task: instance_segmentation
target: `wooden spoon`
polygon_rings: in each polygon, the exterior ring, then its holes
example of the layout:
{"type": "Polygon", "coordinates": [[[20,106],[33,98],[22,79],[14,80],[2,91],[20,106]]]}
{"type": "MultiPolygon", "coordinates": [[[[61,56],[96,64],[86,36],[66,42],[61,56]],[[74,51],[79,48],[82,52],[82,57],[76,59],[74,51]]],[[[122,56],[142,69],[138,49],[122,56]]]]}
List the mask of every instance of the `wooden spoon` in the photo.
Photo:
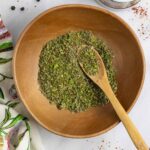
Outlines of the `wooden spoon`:
{"type": "Polygon", "coordinates": [[[108,80],[107,73],[106,75],[106,70],[102,59],[97,51],[93,48],[92,48],[94,52],[95,52],[99,67],[98,70],[97,74],[93,75],[89,75],[88,72],[87,73],[83,67],[83,65],[80,61],[79,63],[82,69],[89,78],[102,89],[105,94],[109,99],[112,105],[118,116],[124,125],[133,142],[138,150],[147,150],[149,149],[147,145],[143,139],[141,135],[131,120],[122,106],[113,92],[108,80]]]}

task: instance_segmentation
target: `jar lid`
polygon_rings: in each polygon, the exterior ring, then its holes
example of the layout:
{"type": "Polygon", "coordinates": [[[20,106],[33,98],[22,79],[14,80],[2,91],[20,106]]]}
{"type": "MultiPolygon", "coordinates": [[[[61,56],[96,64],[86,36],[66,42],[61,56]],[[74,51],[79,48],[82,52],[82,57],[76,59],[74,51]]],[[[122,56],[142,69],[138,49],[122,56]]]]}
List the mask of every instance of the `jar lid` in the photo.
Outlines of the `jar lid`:
{"type": "Polygon", "coordinates": [[[100,2],[108,6],[113,8],[120,9],[127,8],[132,6],[139,2],[141,0],[96,0],[99,4],[100,2]]]}

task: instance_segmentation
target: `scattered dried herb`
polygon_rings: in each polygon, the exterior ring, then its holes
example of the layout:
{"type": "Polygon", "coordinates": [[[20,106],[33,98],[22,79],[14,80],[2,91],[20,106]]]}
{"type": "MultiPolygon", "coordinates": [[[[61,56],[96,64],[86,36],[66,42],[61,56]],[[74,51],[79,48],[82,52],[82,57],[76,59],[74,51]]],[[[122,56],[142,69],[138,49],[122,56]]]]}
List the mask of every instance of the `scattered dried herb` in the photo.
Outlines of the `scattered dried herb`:
{"type": "Polygon", "coordinates": [[[99,105],[103,105],[108,103],[108,99],[99,87],[93,83],[90,79],[86,77],[78,63],[78,59],[77,52],[80,47],[80,50],[84,44],[88,47],[91,46],[98,51],[102,58],[104,62],[107,72],[110,83],[112,88],[115,93],[117,89],[117,85],[115,77],[115,73],[114,69],[112,65],[112,55],[109,49],[102,40],[95,36],[92,32],[86,31],[80,31],[78,32],[70,32],[58,37],[55,39],[48,42],[43,48],[40,55],[39,64],[39,68],[38,79],[41,91],[49,100],[49,102],[55,104],[60,109],[67,109],[74,112],[84,111],[91,107],[99,105]]]}

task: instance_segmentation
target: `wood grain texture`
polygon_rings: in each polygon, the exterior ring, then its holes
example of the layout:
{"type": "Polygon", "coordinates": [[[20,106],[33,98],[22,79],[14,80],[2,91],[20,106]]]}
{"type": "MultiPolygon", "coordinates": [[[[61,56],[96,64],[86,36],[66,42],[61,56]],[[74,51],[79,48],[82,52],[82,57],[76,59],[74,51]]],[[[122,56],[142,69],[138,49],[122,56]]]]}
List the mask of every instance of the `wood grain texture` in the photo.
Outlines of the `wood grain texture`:
{"type": "Polygon", "coordinates": [[[89,109],[85,112],[77,113],[72,113],[66,110],[58,110],[54,105],[50,105],[48,101],[41,93],[39,89],[39,85],[37,80],[39,56],[43,46],[46,42],[56,37],[69,31],[75,31],[83,29],[93,31],[93,33],[105,40],[109,47],[111,47],[115,56],[114,61],[114,65],[116,69],[118,85],[118,89],[117,96],[125,110],[129,112],[136,100],[142,87],[144,75],[144,60],[141,47],[135,35],[125,22],[115,15],[105,10],[90,6],[80,5],[64,5],[46,11],[32,21],[23,32],[18,41],[15,50],[13,61],[13,69],[16,86],[20,97],[31,114],[41,125],[50,131],[63,136],[72,137],[77,137],[79,138],[95,136],[103,133],[109,130],[119,123],[119,119],[111,105],[111,104],[101,107],[101,106],[89,109]]]}
{"type": "Polygon", "coordinates": [[[115,111],[122,122],[127,131],[136,147],[139,150],[147,150],[149,149],[147,144],[146,144],[138,130],[131,120],[122,106],[116,96],[113,92],[113,91],[109,83],[105,67],[103,61],[100,56],[98,52],[94,49],[93,50],[96,55],[98,63],[98,68],[99,68],[97,73],[93,75],[89,75],[87,71],[86,72],[82,64],[82,63],[79,62],[80,65],[87,76],[96,84],[102,89],[105,94],[109,99],[115,111]]]}

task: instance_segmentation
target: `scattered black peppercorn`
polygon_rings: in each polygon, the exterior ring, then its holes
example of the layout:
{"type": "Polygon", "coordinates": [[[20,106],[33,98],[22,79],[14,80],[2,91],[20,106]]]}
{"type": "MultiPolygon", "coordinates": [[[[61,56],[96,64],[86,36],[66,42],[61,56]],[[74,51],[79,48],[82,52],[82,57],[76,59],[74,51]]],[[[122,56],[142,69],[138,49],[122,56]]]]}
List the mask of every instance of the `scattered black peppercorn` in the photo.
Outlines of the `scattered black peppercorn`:
{"type": "Polygon", "coordinates": [[[21,7],[20,10],[23,11],[26,9],[23,7],[21,7]]]}
{"type": "Polygon", "coordinates": [[[15,10],[17,8],[15,6],[11,6],[11,10],[15,10]]]}

